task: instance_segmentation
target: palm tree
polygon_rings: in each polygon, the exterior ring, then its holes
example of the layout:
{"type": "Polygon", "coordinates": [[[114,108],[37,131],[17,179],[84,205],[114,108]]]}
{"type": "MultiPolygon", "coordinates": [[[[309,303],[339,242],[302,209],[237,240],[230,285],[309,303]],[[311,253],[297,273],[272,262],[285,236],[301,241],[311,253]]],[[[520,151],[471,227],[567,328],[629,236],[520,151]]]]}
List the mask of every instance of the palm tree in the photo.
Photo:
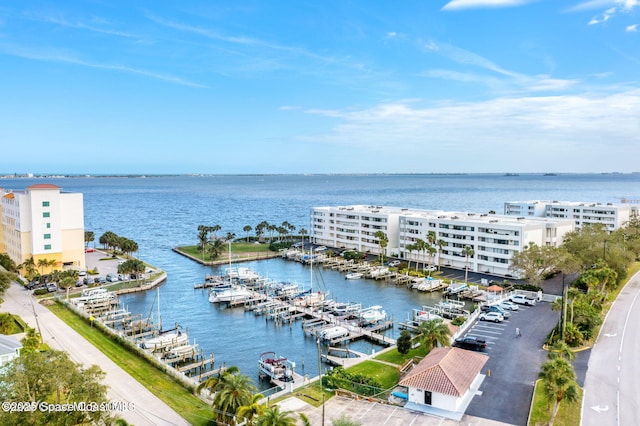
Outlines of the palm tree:
{"type": "Polygon", "coordinates": [[[380,262],[382,265],[384,258],[385,254],[385,250],[387,246],[389,241],[387,235],[382,231],[379,231],[375,232],[374,237],[378,239],[378,243],[380,248],[380,262]]]}
{"type": "Polygon", "coordinates": [[[253,399],[250,405],[240,406],[236,412],[236,415],[240,421],[245,420],[247,425],[252,426],[255,418],[263,414],[265,410],[266,406],[258,402],[263,399],[265,395],[258,393],[253,395],[253,399]]]}
{"type": "MultiPolygon", "coordinates": [[[[424,268],[424,258],[423,251],[425,251],[428,246],[428,243],[421,239],[417,239],[415,242],[416,246],[416,248],[420,254],[420,258],[422,262],[424,268]]],[[[418,268],[418,264],[416,264],[416,271],[418,268]]]]}
{"type": "Polygon", "coordinates": [[[440,319],[431,320],[422,322],[418,328],[418,338],[420,339],[421,345],[427,349],[427,353],[439,345],[444,346],[448,346],[450,343],[450,339],[451,333],[449,327],[440,319]]]}
{"type": "Polygon", "coordinates": [[[243,231],[246,233],[246,242],[248,242],[249,234],[252,230],[253,229],[252,226],[248,225],[246,225],[243,227],[243,231]]]}
{"type": "Polygon", "coordinates": [[[255,425],[258,426],[295,426],[297,422],[296,418],[292,416],[292,412],[288,411],[280,411],[280,407],[278,405],[274,405],[265,409],[265,411],[262,415],[257,418],[255,425]]]}
{"type": "Polygon", "coordinates": [[[227,234],[225,238],[226,241],[231,241],[235,239],[236,238],[236,234],[231,232],[227,232],[227,234]]]}
{"type": "Polygon", "coordinates": [[[540,377],[542,380],[543,390],[549,404],[553,403],[553,407],[550,420],[548,425],[553,425],[561,401],[565,400],[569,403],[575,402],[578,398],[578,386],[575,380],[575,373],[571,364],[565,359],[560,357],[556,357],[544,363],[541,367],[540,377]]]}
{"type": "Polygon", "coordinates": [[[22,266],[25,270],[27,279],[32,280],[36,274],[37,273],[36,264],[32,256],[23,262],[22,266]]]}
{"type": "Polygon", "coordinates": [[[465,265],[465,282],[469,281],[468,280],[469,257],[473,256],[475,253],[474,249],[470,246],[469,245],[465,245],[464,249],[463,247],[462,253],[465,257],[466,258],[465,265]]]}
{"type": "Polygon", "coordinates": [[[441,269],[441,254],[443,250],[442,249],[448,245],[447,242],[441,239],[440,239],[436,241],[436,245],[438,246],[438,271],[442,270],[441,269]]]}
{"type": "Polygon", "coordinates": [[[238,409],[243,406],[251,405],[253,398],[253,394],[257,389],[253,384],[250,377],[242,374],[228,374],[217,386],[213,402],[213,406],[218,412],[218,419],[227,423],[232,422],[238,409]]]}
{"type": "Polygon", "coordinates": [[[299,235],[300,234],[302,238],[301,239],[302,244],[304,245],[304,240],[305,234],[306,236],[308,232],[305,228],[301,228],[299,231],[299,235]]]}
{"type": "Polygon", "coordinates": [[[216,239],[217,239],[217,234],[216,236],[217,231],[221,230],[222,229],[220,225],[217,224],[211,227],[210,226],[210,230],[213,234],[213,238],[216,239]]]}
{"type": "Polygon", "coordinates": [[[567,344],[564,340],[557,340],[550,348],[549,354],[549,358],[553,359],[557,357],[565,359],[569,361],[574,359],[576,355],[567,344]]]}
{"type": "Polygon", "coordinates": [[[95,239],[95,235],[93,231],[85,231],[84,234],[85,249],[88,245],[89,243],[94,241],[95,239]]]}
{"type": "MultiPolygon", "coordinates": [[[[412,252],[416,250],[417,248],[415,244],[408,244],[410,245],[406,245],[405,248],[409,253],[408,264],[408,270],[410,269],[410,265],[412,254],[412,252]]],[[[416,263],[416,271],[417,269],[417,261],[416,263]]]]}
{"type": "MultiPolygon", "coordinates": [[[[427,248],[427,253],[430,260],[430,265],[432,265],[434,264],[435,254],[437,253],[437,249],[434,247],[430,245],[427,248]]],[[[431,276],[431,268],[429,271],[429,276],[431,276]]]]}

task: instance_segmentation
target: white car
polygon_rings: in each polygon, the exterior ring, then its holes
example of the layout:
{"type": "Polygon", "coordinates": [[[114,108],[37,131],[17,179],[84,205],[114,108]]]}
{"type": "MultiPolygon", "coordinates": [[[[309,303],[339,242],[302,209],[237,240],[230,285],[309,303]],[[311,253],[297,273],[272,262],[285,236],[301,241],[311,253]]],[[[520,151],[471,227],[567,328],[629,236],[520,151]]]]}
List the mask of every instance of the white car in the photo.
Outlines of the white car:
{"type": "Polygon", "coordinates": [[[390,262],[389,262],[388,266],[392,267],[396,267],[402,263],[398,260],[394,260],[390,262]]]}
{"type": "Polygon", "coordinates": [[[502,301],[498,306],[504,310],[508,310],[515,311],[519,310],[519,306],[515,303],[508,301],[502,301]]]}
{"type": "Polygon", "coordinates": [[[535,299],[531,298],[528,297],[524,295],[519,294],[514,296],[510,297],[510,301],[514,303],[521,304],[529,306],[534,306],[536,303],[535,299]]]}
{"type": "Polygon", "coordinates": [[[504,318],[500,313],[496,312],[488,312],[480,315],[479,318],[482,321],[492,321],[497,323],[501,322],[505,319],[504,318]]]}
{"type": "Polygon", "coordinates": [[[424,271],[430,271],[432,272],[437,271],[437,267],[434,265],[430,265],[426,267],[425,266],[424,271]]]}

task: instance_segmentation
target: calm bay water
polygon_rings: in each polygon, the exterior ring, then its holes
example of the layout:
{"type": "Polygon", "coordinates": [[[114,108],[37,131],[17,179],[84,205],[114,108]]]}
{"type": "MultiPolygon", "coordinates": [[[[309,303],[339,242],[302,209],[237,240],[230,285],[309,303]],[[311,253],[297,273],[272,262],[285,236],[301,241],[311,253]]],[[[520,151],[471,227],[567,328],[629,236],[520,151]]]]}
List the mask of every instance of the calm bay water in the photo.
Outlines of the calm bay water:
{"type": "MultiPolygon", "coordinates": [[[[197,244],[197,225],[221,225],[220,236],[232,231],[239,237],[246,235],[241,229],[246,225],[254,226],[264,220],[278,225],[286,220],[297,227],[309,230],[310,209],[315,206],[369,204],[483,213],[493,210],[501,214],[504,202],[536,199],[619,203],[622,198],[640,200],[640,174],[574,175],[543,176],[539,175],[502,176],[497,175],[373,175],[369,176],[317,175],[309,176],[295,175],[117,178],[0,179],[0,187],[19,190],[35,183],[54,183],[66,191],[84,193],[85,227],[98,237],[109,230],[139,243],[138,257],[168,272],[168,279],[158,290],[122,298],[129,311],[146,315],[156,312],[159,293],[163,324],[167,329],[177,323],[186,328],[207,355],[213,353],[217,364],[237,365],[245,373],[257,379],[257,360],[261,352],[272,350],[297,362],[299,373],[314,376],[318,371],[316,340],[303,334],[300,322],[279,327],[243,309],[225,309],[209,303],[206,292],[193,290],[193,284],[203,281],[205,274],[219,272],[214,268],[201,266],[171,251],[172,246],[197,244]]],[[[330,270],[316,270],[312,277],[308,267],[278,259],[243,264],[270,278],[297,282],[306,285],[311,281],[326,288],[334,299],[357,302],[365,306],[381,304],[397,323],[405,319],[412,309],[431,303],[440,296],[422,294],[388,284],[370,281],[345,281],[343,274],[330,270]]],[[[350,347],[365,352],[381,349],[361,340],[350,347]]],[[[398,330],[391,330],[389,334],[397,338],[398,330]]]]}

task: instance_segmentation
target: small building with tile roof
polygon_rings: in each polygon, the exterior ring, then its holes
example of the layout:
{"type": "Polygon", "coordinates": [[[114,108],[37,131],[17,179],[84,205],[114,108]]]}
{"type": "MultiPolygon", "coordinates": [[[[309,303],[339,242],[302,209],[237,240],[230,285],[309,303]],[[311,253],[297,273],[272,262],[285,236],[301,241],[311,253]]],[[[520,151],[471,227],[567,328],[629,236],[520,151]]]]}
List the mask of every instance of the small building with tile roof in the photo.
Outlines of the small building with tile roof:
{"type": "Polygon", "coordinates": [[[487,355],[458,348],[450,347],[435,348],[400,381],[400,385],[408,388],[408,403],[412,405],[433,407],[444,411],[458,412],[468,404],[473,396],[473,392],[478,388],[484,377],[480,372],[489,359],[487,355]]]}

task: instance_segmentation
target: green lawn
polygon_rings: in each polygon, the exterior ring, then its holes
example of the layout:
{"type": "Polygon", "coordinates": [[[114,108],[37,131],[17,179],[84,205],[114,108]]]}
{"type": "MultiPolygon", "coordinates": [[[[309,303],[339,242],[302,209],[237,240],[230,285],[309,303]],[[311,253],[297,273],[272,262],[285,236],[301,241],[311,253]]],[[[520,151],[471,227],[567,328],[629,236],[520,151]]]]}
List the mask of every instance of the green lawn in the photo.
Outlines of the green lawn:
{"type": "Polygon", "coordinates": [[[376,359],[388,362],[399,365],[403,365],[406,360],[418,357],[420,359],[426,356],[426,352],[422,346],[411,350],[405,355],[400,354],[396,348],[385,352],[375,357],[376,359]]]}
{"type": "Polygon", "coordinates": [[[397,368],[392,366],[373,361],[365,361],[347,369],[347,372],[354,374],[361,374],[375,379],[383,389],[389,389],[395,386],[399,380],[399,373],[397,368]]]}
{"type": "Polygon", "coordinates": [[[135,354],[129,351],[97,329],[92,327],[81,318],[61,305],[55,304],[48,307],[51,311],[86,339],[129,374],[187,420],[192,425],[209,425],[213,416],[211,407],[199,399],[180,384],[174,381],[167,375],[135,354]]]}
{"type": "MultiPolygon", "coordinates": [[[[544,397],[540,380],[537,380],[534,392],[534,396],[528,426],[547,425],[551,415],[551,411],[547,410],[548,404],[544,397]]],[[[583,391],[579,387],[578,394],[578,400],[572,404],[561,403],[558,413],[554,422],[554,426],[579,426],[581,422],[581,408],[583,391]]]]}
{"type": "MultiPolygon", "coordinates": [[[[270,253],[269,248],[269,244],[259,244],[239,242],[231,244],[231,255],[232,259],[240,259],[248,257],[255,257],[260,254],[265,255],[270,253]]],[[[210,253],[205,251],[204,256],[204,260],[202,250],[197,246],[180,246],[175,249],[194,258],[202,260],[206,262],[213,261],[227,262],[229,258],[228,246],[221,252],[218,258],[212,260],[210,253]]]]}

